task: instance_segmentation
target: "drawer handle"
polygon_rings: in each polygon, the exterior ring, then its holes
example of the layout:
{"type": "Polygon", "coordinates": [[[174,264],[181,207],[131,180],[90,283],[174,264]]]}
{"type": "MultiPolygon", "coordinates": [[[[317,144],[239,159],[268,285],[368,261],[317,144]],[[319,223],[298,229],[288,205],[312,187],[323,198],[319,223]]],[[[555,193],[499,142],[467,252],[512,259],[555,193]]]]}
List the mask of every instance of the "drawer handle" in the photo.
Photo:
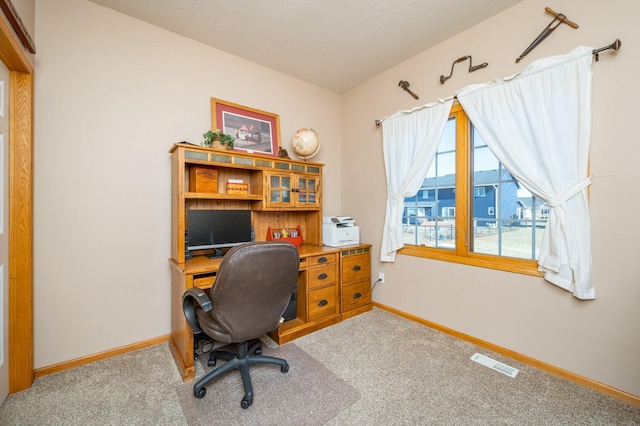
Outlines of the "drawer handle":
{"type": "Polygon", "coordinates": [[[319,259],[318,257],[318,263],[324,263],[328,262],[328,258],[324,257],[320,257],[319,259]]]}
{"type": "Polygon", "coordinates": [[[324,299],[318,302],[318,306],[320,307],[324,306],[328,304],[328,301],[324,299]]]}
{"type": "Polygon", "coordinates": [[[351,269],[354,271],[359,271],[361,270],[361,266],[357,265],[356,265],[351,269]]]}
{"type": "Polygon", "coordinates": [[[353,297],[355,299],[357,299],[361,297],[362,296],[361,293],[358,292],[354,294],[353,297]]]}
{"type": "Polygon", "coordinates": [[[317,279],[322,280],[328,278],[328,275],[325,273],[321,273],[323,274],[318,275],[317,279]]]}

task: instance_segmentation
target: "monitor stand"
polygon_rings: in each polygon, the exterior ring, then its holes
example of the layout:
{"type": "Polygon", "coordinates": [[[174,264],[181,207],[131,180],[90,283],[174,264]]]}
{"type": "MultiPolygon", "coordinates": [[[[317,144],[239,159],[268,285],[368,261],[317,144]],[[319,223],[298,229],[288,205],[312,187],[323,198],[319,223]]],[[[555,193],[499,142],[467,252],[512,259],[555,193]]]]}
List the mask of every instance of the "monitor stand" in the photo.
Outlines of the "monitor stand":
{"type": "Polygon", "coordinates": [[[209,258],[212,259],[217,258],[223,258],[225,253],[221,250],[217,248],[215,248],[213,253],[205,255],[209,258]]]}

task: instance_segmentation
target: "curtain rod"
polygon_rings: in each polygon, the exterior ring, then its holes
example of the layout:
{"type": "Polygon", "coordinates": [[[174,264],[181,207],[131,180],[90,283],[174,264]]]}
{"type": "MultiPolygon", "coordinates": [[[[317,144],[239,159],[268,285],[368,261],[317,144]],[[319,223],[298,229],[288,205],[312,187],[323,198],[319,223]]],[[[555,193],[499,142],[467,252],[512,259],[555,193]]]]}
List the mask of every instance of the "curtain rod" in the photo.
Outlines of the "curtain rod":
{"type": "MultiPolygon", "coordinates": [[[[599,53],[603,51],[609,50],[613,50],[618,51],[621,46],[621,41],[617,38],[613,43],[607,46],[592,50],[592,55],[595,55],[595,62],[599,61],[599,53]]],[[[375,126],[378,128],[387,117],[383,117],[385,118],[375,120],[375,126]]],[[[423,107],[417,107],[412,110],[418,110],[423,107]]],[[[452,98],[457,99],[457,95],[452,98]]]]}
{"type": "Polygon", "coordinates": [[[594,49],[591,54],[595,55],[595,57],[596,63],[599,59],[599,53],[603,51],[609,50],[611,49],[617,51],[620,49],[621,45],[621,41],[617,38],[613,43],[607,46],[598,49],[594,49]]]}
{"type": "MultiPolygon", "coordinates": [[[[434,102],[407,110],[403,110],[402,112],[409,113],[423,109],[434,105],[438,103],[439,102],[443,102],[447,100],[453,98],[455,101],[457,98],[457,96],[454,96],[443,99],[439,99],[438,101],[434,102]]],[[[379,127],[382,122],[389,117],[384,117],[384,118],[377,120],[375,120],[376,127],[379,127]]]]}

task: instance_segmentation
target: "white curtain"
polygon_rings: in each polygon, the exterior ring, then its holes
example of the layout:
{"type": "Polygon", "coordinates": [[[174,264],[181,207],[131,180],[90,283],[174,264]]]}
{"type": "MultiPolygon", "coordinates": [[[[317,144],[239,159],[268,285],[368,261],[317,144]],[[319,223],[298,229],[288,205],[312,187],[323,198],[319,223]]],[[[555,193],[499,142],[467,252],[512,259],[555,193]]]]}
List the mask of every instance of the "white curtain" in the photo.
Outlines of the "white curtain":
{"type": "Polygon", "coordinates": [[[538,265],[546,280],[571,292],[579,299],[595,299],[595,293],[592,283],[590,222],[587,189],[591,179],[587,178],[591,115],[591,65],[593,48],[579,47],[567,55],[547,58],[536,61],[519,74],[508,79],[500,79],[484,84],[465,87],[457,93],[458,100],[488,146],[514,177],[536,196],[549,203],[550,213],[540,249],[538,265]]]}
{"type": "Polygon", "coordinates": [[[405,198],[416,194],[426,176],[433,160],[451,110],[453,98],[444,100],[407,111],[401,111],[382,120],[384,157],[387,181],[387,195],[386,212],[381,251],[381,261],[394,262],[396,251],[404,246],[402,227],[402,220],[405,198]]]}

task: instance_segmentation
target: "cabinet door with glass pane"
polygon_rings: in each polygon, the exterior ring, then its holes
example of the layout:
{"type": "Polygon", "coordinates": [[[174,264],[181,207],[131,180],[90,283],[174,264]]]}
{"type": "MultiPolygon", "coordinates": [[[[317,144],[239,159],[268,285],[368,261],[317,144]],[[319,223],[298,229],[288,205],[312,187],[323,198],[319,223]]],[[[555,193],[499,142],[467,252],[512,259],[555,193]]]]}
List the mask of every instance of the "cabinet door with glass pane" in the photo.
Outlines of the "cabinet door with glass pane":
{"type": "Polygon", "coordinates": [[[320,177],[318,176],[293,173],[279,172],[266,172],[266,180],[268,187],[266,205],[269,208],[284,208],[315,209],[320,207],[320,177]]]}
{"type": "Polygon", "coordinates": [[[302,175],[297,175],[297,182],[295,190],[296,204],[297,207],[313,207],[311,208],[319,207],[320,197],[319,191],[320,185],[319,178],[318,176],[302,175]]]}
{"type": "Polygon", "coordinates": [[[266,204],[269,207],[294,207],[294,199],[292,196],[294,180],[294,175],[290,173],[266,172],[266,178],[268,186],[266,204]]]}

